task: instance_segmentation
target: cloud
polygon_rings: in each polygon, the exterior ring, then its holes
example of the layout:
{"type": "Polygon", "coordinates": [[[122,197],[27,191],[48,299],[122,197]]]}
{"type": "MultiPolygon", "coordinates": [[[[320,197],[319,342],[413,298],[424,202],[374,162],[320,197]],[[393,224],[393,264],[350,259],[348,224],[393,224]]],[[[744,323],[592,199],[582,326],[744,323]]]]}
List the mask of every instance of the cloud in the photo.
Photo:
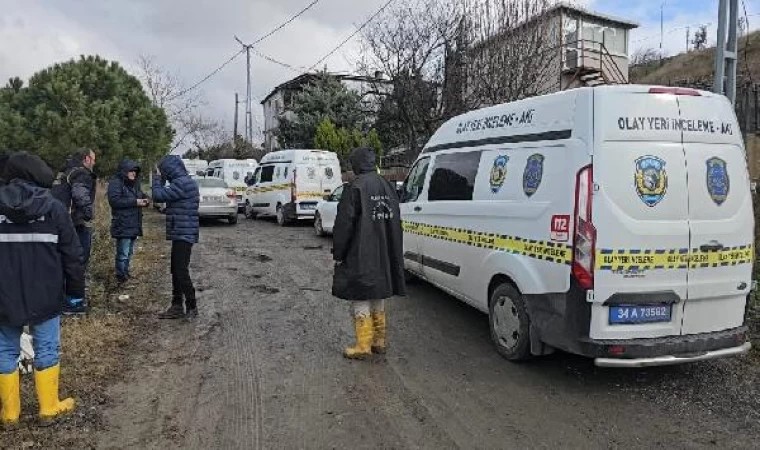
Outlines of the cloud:
{"type": "MultiPolygon", "coordinates": [[[[186,85],[194,84],[240,49],[232,36],[237,35],[246,42],[250,42],[266,33],[306,6],[309,0],[260,0],[188,1],[180,0],[108,2],[89,0],[60,2],[49,0],[28,0],[23,2],[5,2],[0,20],[0,81],[16,75],[26,79],[38,70],[83,54],[98,54],[117,61],[135,73],[137,59],[142,55],[152,56],[155,62],[180,76],[186,85]]],[[[261,52],[294,66],[310,66],[355,30],[355,25],[362,22],[384,4],[383,0],[342,1],[322,0],[290,25],[257,46],[261,52]]],[[[231,130],[233,120],[235,91],[245,96],[245,58],[243,54],[201,87],[208,106],[205,115],[218,118],[231,130]]],[[[298,74],[252,54],[252,83],[254,96],[262,99],[275,86],[298,74]]],[[[357,42],[353,41],[326,62],[330,70],[349,70],[358,50],[357,42]]],[[[264,122],[259,103],[254,97],[254,111],[260,124],[264,122]]],[[[244,119],[241,105],[241,124],[244,119]]]]}
{"type": "MultiPolygon", "coordinates": [[[[114,1],[82,0],[76,1],[27,0],[3,2],[3,12],[0,16],[0,81],[15,76],[27,78],[40,69],[85,54],[99,54],[106,58],[116,60],[133,72],[140,55],[152,56],[157,63],[180,76],[187,86],[195,83],[240,49],[233,35],[249,42],[266,33],[306,6],[310,0],[144,0],[114,1]]],[[[383,4],[386,0],[322,0],[284,29],[260,44],[257,50],[294,66],[310,66],[351,33],[383,4]]],[[[685,26],[713,22],[708,31],[711,42],[715,41],[717,0],[667,0],[664,48],[669,55],[685,50],[685,26]]],[[[659,0],[643,0],[639,2],[623,2],[619,0],[577,0],[584,7],[641,22],[641,28],[631,33],[631,51],[644,46],[659,47],[659,0]]],[[[201,87],[208,106],[205,115],[216,118],[232,128],[235,92],[245,95],[245,57],[239,57],[201,87]]],[[[262,99],[275,86],[298,74],[252,54],[252,83],[255,96],[262,99]]],[[[354,40],[326,62],[331,70],[350,70],[359,53],[358,41],[354,40]]],[[[749,14],[760,12],[760,0],[745,0],[749,14]]],[[[254,99],[254,111],[259,123],[263,124],[261,108],[254,99]]],[[[760,16],[749,18],[753,30],[760,25],[760,16]]],[[[244,122],[241,109],[240,123],[244,122]]]]}

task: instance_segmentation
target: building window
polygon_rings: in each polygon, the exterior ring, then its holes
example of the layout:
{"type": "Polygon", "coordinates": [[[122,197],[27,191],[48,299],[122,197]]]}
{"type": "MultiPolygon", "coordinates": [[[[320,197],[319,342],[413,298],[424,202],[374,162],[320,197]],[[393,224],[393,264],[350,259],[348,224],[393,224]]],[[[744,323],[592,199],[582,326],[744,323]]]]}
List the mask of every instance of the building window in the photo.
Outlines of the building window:
{"type": "Polygon", "coordinates": [[[563,19],[563,29],[564,43],[573,45],[577,43],[578,39],[577,28],[578,30],[578,20],[573,17],[565,16],[563,19]]]}
{"type": "Polygon", "coordinates": [[[463,201],[472,200],[476,175],[480,162],[482,152],[477,151],[465,153],[458,153],[436,156],[433,173],[431,178],[428,196],[429,201],[463,201]]]}
{"type": "Polygon", "coordinates": [[[626,33],[625,29],[608,27],[604,29],[604,44],[607,50],[612,54],[620,55],[622,56],[627,55],[626,42],[627,44],[626,33]]]}

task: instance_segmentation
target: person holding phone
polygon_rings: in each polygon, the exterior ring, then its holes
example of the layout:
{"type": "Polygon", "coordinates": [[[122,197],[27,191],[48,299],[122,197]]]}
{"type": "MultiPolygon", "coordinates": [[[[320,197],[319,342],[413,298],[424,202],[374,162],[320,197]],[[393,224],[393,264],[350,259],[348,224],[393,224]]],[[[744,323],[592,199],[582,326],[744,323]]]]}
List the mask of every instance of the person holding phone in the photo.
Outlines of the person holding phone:
{"type": "Polygon", "coordinates": [[[116,247],[115,262],[115,268],[117,281],[122,284],[131,278],[130,267],[131,258],[134,252],[134,246],[137,238],[142,236],[142,209],[150,205],[146,194],[142,192],[139,179],[140,167],[135,161],[125,160],[120,164],[118,173],[110,182],[108,188],[108,199],[112,212],[111,235],[115,240],[116,247]]]}

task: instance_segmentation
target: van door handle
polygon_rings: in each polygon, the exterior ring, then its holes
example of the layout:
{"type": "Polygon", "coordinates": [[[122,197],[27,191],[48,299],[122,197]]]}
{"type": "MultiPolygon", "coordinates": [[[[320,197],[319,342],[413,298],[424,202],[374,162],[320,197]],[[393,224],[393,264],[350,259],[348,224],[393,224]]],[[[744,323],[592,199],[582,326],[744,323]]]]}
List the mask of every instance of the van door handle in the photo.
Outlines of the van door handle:
{"type": "Polygon", "coordinates": [[[725,247],[721,244],[716,241],[711,241],[707,244],[705,244],[699,247],[702,252],[717,252],[723,250],[725,247]]]}
{"type": "Polygon", "coordinates": [[[415,212],[420,212],[422,211],[422,207],[418,206],[415,206],[414,209],[415,212]]]}

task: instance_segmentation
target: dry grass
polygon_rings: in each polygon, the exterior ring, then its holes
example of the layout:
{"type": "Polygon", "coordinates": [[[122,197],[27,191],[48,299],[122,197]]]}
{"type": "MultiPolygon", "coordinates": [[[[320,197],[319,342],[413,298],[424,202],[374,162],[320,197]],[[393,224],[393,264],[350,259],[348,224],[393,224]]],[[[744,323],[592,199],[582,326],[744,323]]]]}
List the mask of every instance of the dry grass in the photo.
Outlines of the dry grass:
{"type": "Polygon", "coordinates": [[[78,318],[64,318],[62,329],[62,370],[61,393],[78,399],[79,406],[75,413],[54,427],[42,428],[35,425],[34,416],[37,406],[31,374],[22,378],[22,423],[20,429],[10,433],[0,433],[0,448],[94,448],[92,432],[102,426],[101,410],[110,401],[105,394],[108,385],[120,378],[127,368],[134,350],[132,345],[136,337],[145,331],[148,321],[144,318],[157,308],[155,288],[157,279],[164,276],[167,266],[165,259],[168,251],[161,220],[154,212],[145,211],[145,236],[138,241],[132,263],[132,271],[136,280],[120,292],[116,284],[114,270],[114,243],[110,236],[110,210],[105,197],[105,186],[100,186],[97,201],[94,241],[90,266],[90,289],[88,299],[92,308],[89,316],[78,318]],[[121,301],[117,298],[123,293],[130,295],[128,300],[121,301]]]}
{"type": "MultiPolygon", "coordinates": [[[[630,68],[631,83],[665,85],[686,80],[693,82],[705,82],[711,87],[714,68],[714,62],[715,48],[710,48],[703,50],[684,53],[640,66],[630,68]]],[[[748,36],[742,37],[739,41],[738,75],[742,78],[756,83],[760,82],[760,32],[754,32],[748,36]]]]}

